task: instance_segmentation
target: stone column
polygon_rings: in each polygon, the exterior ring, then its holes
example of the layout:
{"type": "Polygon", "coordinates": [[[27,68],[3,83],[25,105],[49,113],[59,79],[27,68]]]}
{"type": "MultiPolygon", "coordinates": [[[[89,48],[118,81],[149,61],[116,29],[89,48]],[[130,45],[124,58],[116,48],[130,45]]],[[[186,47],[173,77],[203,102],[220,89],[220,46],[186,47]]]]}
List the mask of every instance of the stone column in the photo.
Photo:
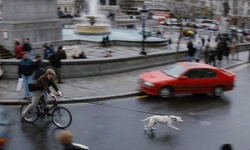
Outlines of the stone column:
{"type": "Polygon", "coordinates": [[[30,42],[32,43],[33,49],[40,48],[42,44],[51,41],[62,40],[62,30],[60,25],[60,21],[57,16],[57,0],[3,0],[3,21],[0,22],[0,45],[3,45],[7,50],[13,50],[14,48],[13,38],[17,38],[21,41],[22,38],[30,38],[30,42]]]}

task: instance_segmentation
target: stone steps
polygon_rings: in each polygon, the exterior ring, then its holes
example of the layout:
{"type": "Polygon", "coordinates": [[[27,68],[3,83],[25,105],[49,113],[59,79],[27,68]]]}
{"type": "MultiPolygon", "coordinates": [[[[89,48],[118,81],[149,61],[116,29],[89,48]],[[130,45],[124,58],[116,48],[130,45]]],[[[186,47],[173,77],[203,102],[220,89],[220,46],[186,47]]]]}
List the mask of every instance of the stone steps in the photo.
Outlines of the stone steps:
{"type": "Polygon", "coordinates": [[[0,44],[0,58],[3,59],[9,59],[14,58],[14,56],[11,52],[7,50],[2,46],[0,44]]]}

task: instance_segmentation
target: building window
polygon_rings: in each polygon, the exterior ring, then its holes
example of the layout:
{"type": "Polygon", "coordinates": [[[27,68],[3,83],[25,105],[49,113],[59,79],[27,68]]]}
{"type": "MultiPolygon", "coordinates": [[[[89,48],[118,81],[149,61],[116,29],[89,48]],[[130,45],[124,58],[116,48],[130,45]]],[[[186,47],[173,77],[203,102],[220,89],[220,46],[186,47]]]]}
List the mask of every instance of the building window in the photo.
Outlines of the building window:
{"type": "Polygon", "coordinates": [[[106,0],[100,0],[100,4],[102,5],[106,5],[106,0]]]}
{"type": "Polygon", "coordinates": [[[109,5],[117,5],[116,0],[109,0],[109,5]]]}

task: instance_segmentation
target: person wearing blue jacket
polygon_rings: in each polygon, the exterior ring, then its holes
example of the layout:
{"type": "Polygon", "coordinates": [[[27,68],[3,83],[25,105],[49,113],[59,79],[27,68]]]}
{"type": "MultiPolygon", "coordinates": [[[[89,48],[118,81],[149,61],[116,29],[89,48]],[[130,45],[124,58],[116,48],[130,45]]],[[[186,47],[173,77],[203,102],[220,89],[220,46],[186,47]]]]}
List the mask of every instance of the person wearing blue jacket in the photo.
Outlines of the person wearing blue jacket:
{"type": "Polygon", "coordinates": [[[29,91],[28,84],[32,82],[32,77],[34,70],[34,62],[30,59],[29,58],[29,54],[28,52],[24,52],[23,57],[18,64],[18,77],[23,79],[23,83],[25,90],[25,95],[24,99],[26,99],[30,100],[31,98],[31,92],[29,91]]]}

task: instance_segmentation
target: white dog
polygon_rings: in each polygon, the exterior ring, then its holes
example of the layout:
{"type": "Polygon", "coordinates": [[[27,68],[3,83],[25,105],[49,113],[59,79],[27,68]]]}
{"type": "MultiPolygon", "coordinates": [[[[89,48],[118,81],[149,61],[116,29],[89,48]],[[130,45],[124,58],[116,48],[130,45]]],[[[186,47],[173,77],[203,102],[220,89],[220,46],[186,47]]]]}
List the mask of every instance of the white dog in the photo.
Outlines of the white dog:
{"type": "Polygon", "coordinates": [[[177,130],[181,130],[179,128],[175,127],[172,125],[173,121],[177,121],[177,122],[181,123],[184,121],[180,118],[182,117],[177,116],[169,115],[171,116],[162,115],[164,116],[158,115],[154,115],[152,116],[147,118],[140,121],[145,121],[149,120],[148,124],[147,125],[146,124],[144,128],[147,132],[147,130],[152,130],[157,129],[152,127],[157,123],[165,124],[166,125],[177,130]]]}

